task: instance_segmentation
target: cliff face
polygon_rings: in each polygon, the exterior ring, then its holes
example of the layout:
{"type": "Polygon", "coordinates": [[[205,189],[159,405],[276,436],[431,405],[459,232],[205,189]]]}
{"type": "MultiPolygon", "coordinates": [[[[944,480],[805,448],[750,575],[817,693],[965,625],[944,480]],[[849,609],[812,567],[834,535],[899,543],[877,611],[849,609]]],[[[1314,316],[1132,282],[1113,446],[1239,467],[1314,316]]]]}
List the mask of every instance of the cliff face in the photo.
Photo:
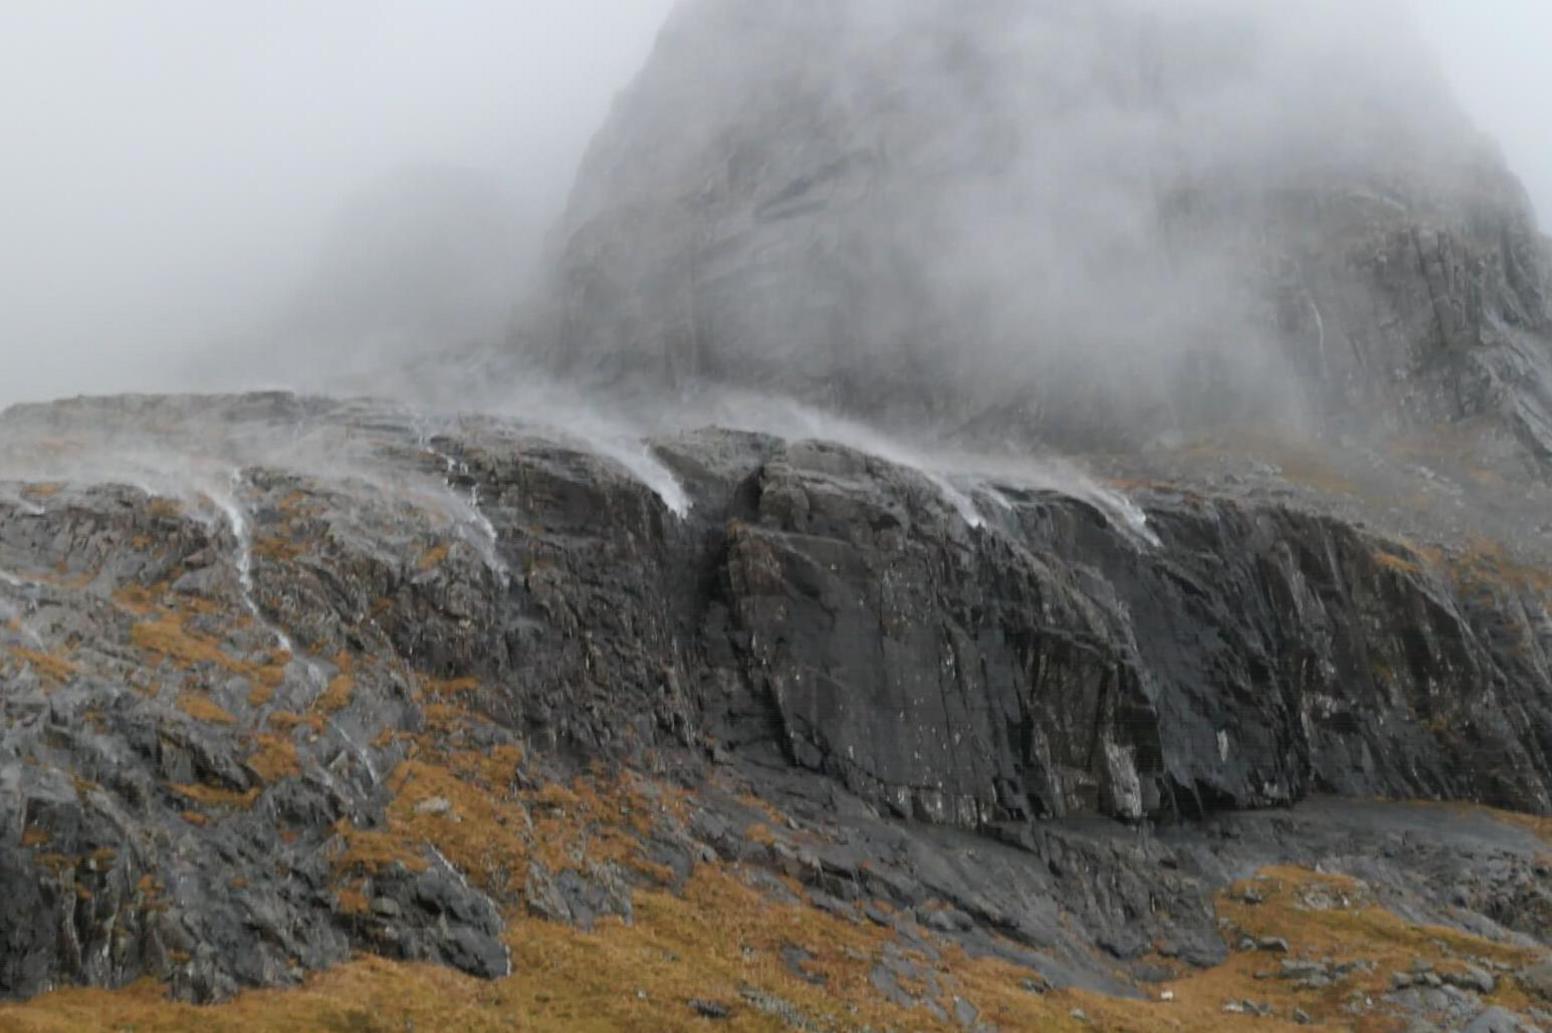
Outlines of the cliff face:
{"type": "MultiPolygon", "coordinates": [[[[905,906],[944,896],[971,915],[955,935],[1013,935],[1063,979],[1117,988],[1087,953],[1097,941],[1126,961],[1163,936],[1202,965],[1222,958],[1222,941],[1200,917],[1224,870],[1192,861],[1187,885],[1148,855],[1112,854],[1081,837],[1081,816],[1182,822],[1181,847],[1208,842],[1196,820],[1320,795],[1477,801],[1541,812],[1552,806],[1544,579],[1486,556],[1431,557],[1336,521],[1281,507],[1151,490],[1135,510],[997,477],[948,487],[924,473],[835,445],[705,430],[656,442],[652,453],[692,500],[684,516],[615,462],[494,419],[433,420],[393,406],[256,396],[204,399],[125,399],[14,409],[2,421],[12,480],[0,500],[0,602],[5,608],[0,868],[6,877],[3,989],[22,996],[65,981],[115,985],[150,974],[197,1000],[298,977],[358,951],[443,962],[485,978],[507,974],[510,908],[581,923],[630,911],[630,889],[719,858],[795,868],[824,895],[867,869],[905,906]],[[553,785],[597,764],[683,785],[689,802],[621,835],[645,852],[638,867],[554,851],[553,785]],[[1012,873],[1042,858],[1075,887],[1120,878],[1121,896],[1064,904],[1055,926],[1044,877],[990,897],[975,861],[948,878],[931,858],[961,849],[930,829],[960,830],[1012,873]],[[817,841],[766,854],[748,819],[748,793],[812,814],[817,841]],[[909,862],[882,842],[923,835],[909,862]],[[1161,894],[1179,903],[1134,925],[1161,894]]],[[[1298,836],[1251,826],[1247,862],[1319,856],[1350,816],[1319,812],[1298,836]]],[[[1461,877],[1466,900],[1537,899],[1530,852],[1498,874],[1461,877]]],[[[1546,910],[1529,905],[1495,919],[1540,936],[1546,910]]],[[[640,801],[587,812],[591,837],[637,807],[640,801]]],[[[1469,867],[1470,850],[1405,860],[1469,867]]]]}
{"type": "Polygon", "coordinates": [[[1456,109],[1404,19],[1382,4],[1279,11],[1266,4],[975,4],[913,0],[907,4],[683,3],[590,150],[557,238],[547,317],[520,338],[518,349],[561,372],[626,391],[729,385],[792,396],[856,415],[938,423],[941,431],[1025,442],[1039,437],[1088,447],[1231,422],[1305,420],[1327,429],[1411,429],[1488,415],[1537,454],[1545,453],[1549,318],[1547,253],[1521,188],[1456,109]]]}

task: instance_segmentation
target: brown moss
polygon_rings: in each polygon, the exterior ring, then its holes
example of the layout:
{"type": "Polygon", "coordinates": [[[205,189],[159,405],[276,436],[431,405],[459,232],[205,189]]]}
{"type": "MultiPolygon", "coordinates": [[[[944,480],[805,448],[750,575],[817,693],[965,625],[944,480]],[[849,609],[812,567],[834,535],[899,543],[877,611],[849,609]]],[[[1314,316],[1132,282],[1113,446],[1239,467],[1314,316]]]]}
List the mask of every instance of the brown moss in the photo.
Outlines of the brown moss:
{"type": "Polygon", "coordinates": [[[301,769],[295,744],[290,738],[277,735],[262,734],[257,737],[258,749],[248,758],[248,767],[266,783],[273,783],[300,775],[301,769]]]}
{"type": "Polygon", "coordinates": [[[447,680],[424,677],[419,680],[423,693],[435,699],[450,699],[471,694],[479,690],[480,682],[478,678],[468,677],[447,680]]]}
{"type": "Polygon", "coordinates": [[[258,799],[261,791],[256,787],[243,792],[197,783],[191,784],[168,784],[167,789],[186,800],[208,808],[249,809],[258,799]]]}
{"type": "Polygon", "coordinates": [[[207,696],[198,693],[184,692],[178,698],[177,705],[180,710],[195,720],[205,723],[230,726],[236,724],[236,719],[233,715],[207,696]]]}
{"type": "MultiPolygon", "coordinates": [[[[955,1027],[920,1009],[904,1010],[881,998],[868,979],[893,931],[870,923],[853,923],[802,904],[776,904],[741,880],[738,868],[703,864],[680,895],[654,890],[637,891],[633,925],[605,921],[593,934],[513,914],[508,936],[517,975],[488,984],[436,966],[397,964],[369,957],[312,977],[299,990],[248,992],[224,1006],[197,1008],[168,1001],[159,986],[141,983],[122,992],[68,989],[0,1009],[4,1028],[31,1031],[135,1029],[142,1031],[275,1031],[311,1028],[605,1031],[698,1029],[686,1003],[693,998],[723,1000],[733,1012],[719,1029],[774,1033],[784,1024],[744,1002],[741,991],[748,987],[778,998],[816,1027],[847,1030],[892,1028],[944,1033],[955,1027]],[[809,952],[803,972],[822,986],[797,977],[781,958],[789,944],[809,952]]],[[[1355,1016],[1341,1010],[1347,992],[1379,988],[1391,967],[1409,967],[1415,958],[1435,959],[1443,972],[1459,964],[1439,947],[1518,963],[1526,953],[1446,930],[1410,925],[1374,907],[1356,882],[1292,869],[1270,869],[1254,881],[1265,902],[1254,907],[1224,896],[1219,913],[1250,935],[1283,935],[1297,954],[1371,958],[1381,963],[1375,974],[1361,973],[1327,991],[1300,990],[1283,980],[1256,980],[1255,973],[1271,965],[1265,954],[1235,953],[1225,965],[1163,985],[1176,996],[1172,1003],[1120,999],[1079,991],[1032,994],[1022,988],[1028,970],[949,947],[938,963],[919,956],[912,960],[939,977],[942,1008],[957,994],[976,1002],[983,1022],[1008,1030],[1103,1030],[1122,1033],[1296,1029],[1286,1017],[1298,1006],[1315,1018],[1306,1028],[1380,1033],[1392,1021],[1381,1011],[1355,1016]],[[1283,1019],[1224,1014],[1222,1002],[1247,997],[1273,1005],[1283,1019]],[[1311,908],[1312,893],[1336,906],[1311,908]],[[1088,1013],[1087,1025],[1070,1017],[1075,1007],[1088,1013]]],[[[365,914],[370,902],[358,880],[337,889],[338,908],[344,914],[365,914]]],[[[1523,1004],[1511,983],[1491,998],[1511,1008],[1523,1004]]]]}
{"type": "Polygon", "coordinates": [[[338,872],[352,876],[374,875],[398,863],[412,871],[426,871],[429,867],[423,847],[406,841],[404,837],[380,830],[359,828],[345,818],[335,824],[334,830],[344,843],[344,848],[334,859],[334,867],[338,872]]]}
{"type": "Polygon", "coordinates": [[[419,558],[417,566],[422,573],[428,572],[437,568],[447,559],[450,549],[446,544],[439,544],[424,551],[419,558]]]}
{"type": "Polygon", "coordinates": [[[266,722],[277,731],[288,734],[297,728],[303,726],[318,728],[313,719],[287,711],[277,711],[269,715],[266,722]]]}
{"type": "Polygon", "coordinates": [[[12,645],[9,650],[15,657],[31,666],[38,675],[48,681],[58,684],[67,683],[80,672],[76,664],[58,655],[12,645]]]}
{"type": "Polygon", "coordinates": [[[288,518],[310,515],[313,508],[308,504],[308,496],[300,490],[293,490],[280,501],[279,508],[288,518]]]}
{"type": "Polygon", "coordinates": [[[141,616],[148,615],[158,610],[161,598],[165,590],[163,586],[149,587],[133,584],[123,586],[113,592],[112,601],[121,609],[132,614],[141,616]]]}
{"type": "Polygon", "coordinates": [[[315,701],[312,707],[323,715],[333,715],[348,706],[354,690],[355,680],[350,674],[342,672],[334,677],[315,701]]]}
{"type": "MultiPolygon", "coordinates": [[[[720,1029],[776,1033],[784,1024],[744,1002],[744,987],[780,998],[821,1029],[895,1028],[940,1033],[956,1028],[921,1009],[903,1010],[880,996],[869,978],[894,930],[869,922],[853,922],[802,903],[773,902],[738,865],[700,864],[678,894],[659,887],[635,890],[633,925],[604,920],[592,934],[525,916],[521,898],[530,860],[557,869],[616,862],[665,884],[670,874],[649,862],[641,842],[658,824],[685,818],[686,791],[634,775],[597,771],[565,783],[534,783],[520,748],[465,749],[454,703],[446,703],[451,736],[435,730],[402,738],[412,754],[387,777],[387,819],[375,828],[337,824],[335,903],[345,916],[370,912],[367,878],[394,862],[424,871],[432,845],[506,909],[515,976],[486,984],[441,968],[364,958],[308,979],[300,990],[249,993],[226,1005],[200,1011],[166,1001],[158,987],[137,986],[119,994],[71,989],[0,1010],[0,1028],[28,1030],[283,1030],[333,1028],[359,1014],[359,1028],[576,1031],[701,1029],[686,1005],[691,998],[721,999],[733,1008],[720,1029]],[[801,976],[790,969],[781,954],[790,945],[808,952],[801,976]]],[[[1409,924],[1378,907],[1361,883],[1286,867],[1263,871],[1253,882],[1262,904],[1244,904],[1245,883],[1232,888],[1216,904],[1232,935],[1283,936],[1296,956],[1372,959],[1377,971],[1353,974],[1328,991],[1300,990],[1289,982],[1255,978],[1277,961],[1262,953],[1235,953],[1218,969],[1187,972],[1162,987],[1175,995],[1173,1003],[1117,999],[1076,991],[1033,994],[1024,989],[1029,970],[945,946],[940,960],[914,955],[916,965],[937,978],[940,1006],[951,1014],[954,994],[975,1002],[983,1021],[1002,1029],[1147,1033],[1225,1030],[1292,1031],[1291,1010],[1299,1006],[1316,1019],[1308,1028],[1378,1033],[1389,1020],[1382,1011],[1356,1017],[1342,1009],[1351,990],[1378,991],[1391,970],[1425,957],[1445,972],[1469,955],[1520,965],[1530,953],[1446,929],[1409,924]],[[1222,1002],[1243,998],[1270,1003],[1283,1019],[1224,1014],[1222,1002]],[[1085,1026],[1070,1017],[1075,1007],[1091,1017],[1085,1026]]],[[[258,794],[195,786],[173,788],[200,809],[188,811],[189,821],[206,822],[210,808],[250,806],[258,794]]],[[[275,776],[292,762],[290,739],[265,736],[249,765],[275,776]]],[[[797,839],[781,810],[754,800],[760,818],[751,835],[774,842],[797,839]]],[[[1523,1003],[1511,980],[1491,1000],[1512,1008],[1523,1003]]],[[[911,984],[926,994],[926,979],[911,984]]]]}
{"type": "Polygon", "coordinates": [[[198,609],[183,611],[162,607],[139,592],[123,592],[117,597],[122,607],[149,617],[131,628],[131,639],[137,648],[155,658],[163,659],[185,669],[208,665],[247,678],[259,685],[273,689],[283,682],[291,656],[285,650],[276,650],[268,654],[262,664],[229,655],[217,639],[190,629],[187,625],[198,609]]]}
{"type": "Polygon", "coordinates": [[[1375,551],[1374,559],[1382,567],[1397,573],[1408,575],[1415,575],[1421,572],[1422,568],[1416,557],[1403,555],[1398,551],[1391,551],[1400,547],[1386,545],[1375,551]]]}
{"type": "Polygon", "coordinates": [[[364,915],[370,911],[370,904],[367,898],[361,890],[355,886],[347,886],[339,889],[336,894],[336,907],[341,913],[349,915],[364,915]]]}
{"type": "Polygon", "coordinates": [[[1505,588],[1547,596],[1552,595],[1552,570],[1521,563],[1513,558],[1503,543],[1482,537],[1477,537],[1468,541],[1464,549],[1448,557],[1449,567],[1461,589],[1489,592],[1505,588]]]}

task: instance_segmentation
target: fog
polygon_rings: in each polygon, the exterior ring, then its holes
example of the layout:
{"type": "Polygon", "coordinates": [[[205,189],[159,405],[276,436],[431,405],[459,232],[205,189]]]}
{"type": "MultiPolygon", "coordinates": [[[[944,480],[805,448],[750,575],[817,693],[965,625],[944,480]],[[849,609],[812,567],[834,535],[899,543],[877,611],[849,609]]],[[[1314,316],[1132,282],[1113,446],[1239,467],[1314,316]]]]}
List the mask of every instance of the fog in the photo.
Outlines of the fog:
{"type": "MultiPolygon", "coordinates": [[[[577,160],[616,92],[646,56],[668,0],[330,0],[268,0],[259,4],[208,3],[203,0],[12,0],[0,5],[0,134],[5,153],[0,215],[0,404],[24,398],[262,379],[275,336],[299,321],[311,329],[349,318],[305,296],[331,292],[338,264],[366,260],[373,248],[352,249],[360,224],[396,198],[429,211],[378,228],[378,244],[408,234],[410,253],[435,250],[418,244],[469,229],[472,209],[500,198],[479,241],[450,260],[511,262],[476,289],[452,334],[494,322],[516,296],[516,284],[546,221],[560,210],[577,160]],[[426,225],[439,212],[450,215],[448,228],[426,225]]],[[[398,309],[431,350],[439,344],[401,297],[398,309]]]]}
{"type": "MultiPolygon", "coordinates": [[[[519,340],[538,367],[649,407],[664,390],[677,401],[727,387],[768,391],[898,428],[929,428],[967,443],[1128,448],[1242,422],[1288,430],[1389,430],[1400,424],[1395,388],[1430,350],[1464,352],[1473,345],[1438,315],[1470,306],[1451,292],[1467,267],[1540,269],[1528,213],[1487,143],[1456,104],[1424,38],[1400,1],[1141,0],[955,3],[944,0],[856,0],[843,4],[764,4],[749,0],[690,0],[664,29],[654,61],[588,154],[565,218],[548,316],[519,340]],[[1430,258],[1438,226],[1458,251],[1430,258]]],[[[1449,398],[1421,397],[1405,420],[1449,420],[1449,398]]],[[[1536,299],[1501,322],[1539,325],[1536,299]]],[[[1483,296],[1513,295],[1483,279],[1483,296]]]]}
{"type": "Polygon", "coordinates": [[[1425,32],[1441,59],[1458,96],[1477,123],[1502,145],[1511,168],[1523,179],[1533,199],[1544,229],[1552,229],[1552,122],[1545,113],[1545,100],[1552,96],[1552,69],[1544,56],[1552,36],[1552,8],[1539,0],[1483,0],[1473,3],[1460,0],[1414,0],[1425,32]]]}
{"type": "MultiPolygon", "coordinates": [[[[671,0],[351,0],[216,4],[192,0],[11,0],[0,7],[0,138],[6,142],[0,216],[0,402],[107,391],[299,385],[339,378],[369,388],[375,370],[479,340],[500,341],[549,228],[560,219],[576,168],[616,95],[646,59],[671,0]]],[[[1423,28],[1472,118],[1498,138],[1546,217],[1552,210],[1552,140],[1540,107],[1552,84],[1542,58],[1552,19],[1530,0],[1418,0],[1423,28]]],[[[1108,312],[1054,280],[1059,289],[1024,302],[1073,306],[1068,318],[1101,325],[1108,312]]],[[[1386,17],[1341,16],[1370,44],[1396,28],[1386,17]]],[[[1018,254],[1019,240],[961,241],[1018,254]]],[[[972,277],[966,295],[1011,283],[972,277]]],[[[1210,262],[1191,274],[1205,286],[1221,271],[1210,262]]],[[[1073,157],[1074,169],[1104,156],[1098,151],[1073,157]]]]}

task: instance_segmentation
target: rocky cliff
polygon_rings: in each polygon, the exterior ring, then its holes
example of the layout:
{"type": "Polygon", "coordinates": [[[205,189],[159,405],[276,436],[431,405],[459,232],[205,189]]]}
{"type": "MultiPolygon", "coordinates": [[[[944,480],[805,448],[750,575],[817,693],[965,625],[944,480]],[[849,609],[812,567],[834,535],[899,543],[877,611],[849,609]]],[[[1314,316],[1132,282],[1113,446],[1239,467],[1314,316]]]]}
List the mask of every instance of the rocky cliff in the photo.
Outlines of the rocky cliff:
{"type": "Polygon", "coordinates": [[[511,924],[522,911],[584,926],[632,912],[632,892],[675,888],[722,864],[789,877],[824,908],[926,908],[920,920],[971,952],[999,951],[1041,984],[1128,993],[1155,951],[1199,966],[1226,958],[1210,897],[1249,870],[1289,860],[1363,872],[1394,906],[1523,945],[1548,934],[1547,890],[1529,834],[1453,831],[1469,818],[1305,804],[1274,824],[1238,815],[1330,796],[1474,802],[1544,813],[1552,803],[1545,577],[1477,555],[1434,555],[1298,508],[1160,489],[1084,498],[1010,478],[943,480],[837,445],[707,429],[653,442],[651,454],[691,501],[682,514],[616,462],[510,421],[427,417],[395,405],[270,397],[132,398],[12,409],[2,420],[10,480],[0,501],[0,604],[5,607],[0,867],[5,873],[3,989],[19,996],[74,982],[115,987],[149,975],[195,1001],[300,978],[360,952],[440,962],[487,979],[511,972],[511,924]],[[1439,843],[1406,839],[1407,829],[1438,828],[1439,843]],[[1426,887],[1440,876],[1456,887],[1447,901],[1426,887]]]}

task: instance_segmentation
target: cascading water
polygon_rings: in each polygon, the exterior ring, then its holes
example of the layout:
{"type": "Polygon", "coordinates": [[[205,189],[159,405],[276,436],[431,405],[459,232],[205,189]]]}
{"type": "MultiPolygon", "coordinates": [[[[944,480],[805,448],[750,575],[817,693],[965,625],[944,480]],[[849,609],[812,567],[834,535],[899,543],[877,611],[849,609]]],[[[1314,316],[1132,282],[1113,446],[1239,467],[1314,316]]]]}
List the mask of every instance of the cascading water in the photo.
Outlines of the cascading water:
{"type": "Polygon", "coordinates": [[[510,572],[499,553],[499,538],[495,527],[481,508],[478,483],[472,480],[467,498],[461,495],[454,483],[454,476],[469,477],[469,469],[466,463],[436,447],[423,420],[416,420],[417,446],[423,454],[439,460],[444,468],[443,484],[450,494],[455,511],[454,522],[460,529],[470,525],[478,532],[471,544],[477,549],[489,569],[496,574],[503,586],[510,584],[510,572]]]}
{"type": "Polygon", "coordinates": [[[576,434],[574,430],[567,431],[586,443],[595,453],[619,463],[634,478],[653,492],[670,512],[680,519],[687,517],[691,507],[691,500],[672,472],[651,454],[641,439],[613,435],[588,433],[576,434]]]}
{"type": "Polygon", "coordinates": [[[601,400],[584,396],[567,385],[542,379],[532,380],[484,400],[485,410],[557,435],[559,439],[595,455],[614,461],[639,483],[651,490],[670,512],[682,520],[689,514],[693,502],[671,470],[654,456],[644,439],[639,425],[601,415],[605,404],[601,400]]]}
{"type": "MultiPolygon", "coordinates": [[[[244,604],[257,623],[272,635],[277,643],[305,672],[309,690],[315,696],[327,686],[328,676],[319,663],[296,648],[295,643],[285,631],[263,616],[256,598],[253,571],[251,535],[246,517],[239,501],[245,481],[242,468],[232,470],[226,491],[206,492],[207,496],[223,513],[236,545],[234,563],[244,604]]],[[[339,738],[364,767],[372,784],[378,782],[378,774],[368,752],[357,743],[333,716],[326,718],[326,728],[339,738]]]]}
{"type": "Polygon", "coordinates": [[[244,471],[240,467],[232,470],[224,489],[208,490],[204,494],[222,513],[235,542],[234,566],[237,572],[241,597],[244,605],[259,626],[266,630],[295,663],[300,664],[305,670],[309,688],[320,692],[327,682],[327,676],[318,663],[297,649],[289,634],[265,617],[257,602],[253,572],[251,535],[247,519],[239,500],[245,484],[244,471]]]}

